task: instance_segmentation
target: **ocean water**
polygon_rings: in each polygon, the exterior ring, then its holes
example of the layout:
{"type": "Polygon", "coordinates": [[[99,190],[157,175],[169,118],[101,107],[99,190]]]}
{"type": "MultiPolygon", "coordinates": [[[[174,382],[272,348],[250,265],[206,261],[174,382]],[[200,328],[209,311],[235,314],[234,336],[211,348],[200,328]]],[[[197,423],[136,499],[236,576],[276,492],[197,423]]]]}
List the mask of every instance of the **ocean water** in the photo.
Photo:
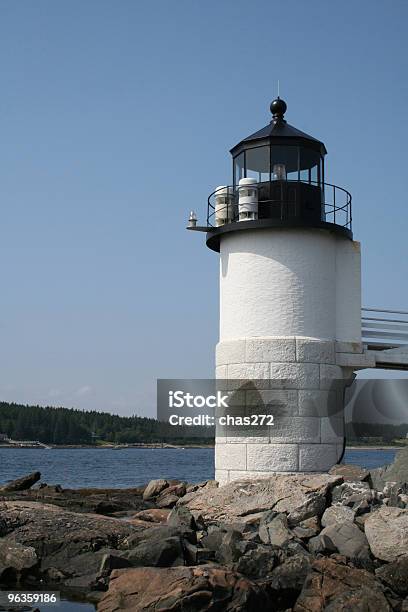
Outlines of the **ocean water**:
{"type": "MultiPolygon", "coordinates": [[[[51,484],[59,484],[66,488],[85,487],[97,487],[110,488],[133,487],[147,483],[151,479],[164,478],[185,480],[192,483],[214,478],[214,449],[210,448],[150,449],[132,448],[120,450],[107,449],[22,449],[1,448],[0,453],[0,484],[11,480],[33,471],[41,471],[42,481],[51,484]]],[[[369,469],[392,463],[396,450],[359,449],[346,451],[345,462],[359,465],[369,469]]]]}
{"type": "Polygon", "coordinates": [[[344,459],[344,463],[359,465],[367,469],[372,469],[391,464],[394,460],[395,456],[398,451],[391,449],[387,450],[365,449],[360,449],[346,450],[344,459]]]}

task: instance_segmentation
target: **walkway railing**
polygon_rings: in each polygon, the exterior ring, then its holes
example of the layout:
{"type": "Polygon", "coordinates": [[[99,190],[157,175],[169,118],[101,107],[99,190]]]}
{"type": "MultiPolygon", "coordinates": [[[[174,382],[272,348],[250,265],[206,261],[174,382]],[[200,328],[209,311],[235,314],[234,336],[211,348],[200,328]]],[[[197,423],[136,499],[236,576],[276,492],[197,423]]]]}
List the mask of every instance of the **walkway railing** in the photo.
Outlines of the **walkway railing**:
{"type": "Polygon", "coordinates": [[[369,349],[374,350],[380,350],[400,347],[408,344],[408,311],[389,310],[372,308],[362,308],[362,340],[364,344],[367,344],[369,349]]]}

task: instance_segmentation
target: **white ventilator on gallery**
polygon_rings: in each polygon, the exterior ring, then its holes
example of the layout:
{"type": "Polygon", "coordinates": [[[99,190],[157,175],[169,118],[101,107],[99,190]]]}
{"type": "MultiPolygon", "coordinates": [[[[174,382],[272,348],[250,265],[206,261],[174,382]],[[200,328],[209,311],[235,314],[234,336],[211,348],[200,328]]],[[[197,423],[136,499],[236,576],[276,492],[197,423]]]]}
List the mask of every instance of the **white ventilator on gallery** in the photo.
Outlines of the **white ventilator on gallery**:
{"type": "Polygon", "coordinates": [[[286,103],[278,98],[271,103],[272,120],[266,127],[244,139],[231,149],[233,169],[232,185],[218,187],[208,199],[207,225],[189,228],[206,232],[206,246],[220,254],[220,330],[216,353],[216,378],[234,391],[232,411],[241,409],[247,414],[267,413],[274,415],[274,424],[258,427],[218,427],[216,438],[216,478],[222,484],[237,478],[266,476],[271,472],[319,472],[329,470],[342,456],[344,449],[343,392],[357,369],[375,365],[371,356],[365,351],[361,341],[361,307],[360,244],[352,239],[351,194],[343,188],[327,183],[324,168],[326,149],[323,143],[291,126],[285,121],[286,103]]]}

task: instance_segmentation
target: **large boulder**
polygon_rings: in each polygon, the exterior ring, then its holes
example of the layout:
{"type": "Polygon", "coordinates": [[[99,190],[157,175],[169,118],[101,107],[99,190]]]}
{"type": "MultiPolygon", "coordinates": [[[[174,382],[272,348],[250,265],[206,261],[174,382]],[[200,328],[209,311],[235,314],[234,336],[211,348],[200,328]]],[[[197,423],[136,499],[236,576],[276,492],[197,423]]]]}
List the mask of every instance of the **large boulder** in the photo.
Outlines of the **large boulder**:
{"type": "Polygon", "coordinates": [[[175,535],[170,537],[164,538],[160,537],[154,538],[150,538],[142,542],[136,547],[126,552],[124,557],[129,563],[133,567],[151,566],[152,567],[166,567],[184,565],[184,556],[182,542],[179,536],[175,535]]]}
{"type": "Polygon", "coordinates": [[[126,522],[116,519],[104,517],[95,514],[75,513],[67,511],[57,506],[33,502],[12,501],[14,502],[0,502],[0,513],[2,521],[3,536],[7,536],[8,540],[20,543],[27,546],[32,546],[40,556],[53,553],[63,547],[69,555],[69,549],[73,550],[77,545],[83,550],[86,544],[90,550],[100,548],[104,545],[115,547],[131,534],[138,530],[126,522]]]}
{"type": "Polygon", "coordinates": [[[170,509],[166,509],[150,508],[152,509],[143,510],[135,514],[132,518],[137,520],[144,521],[150,523],[166,523],[167,520],[170,513],[170,509]]]}
{"type": "Polygon", "coordinates": [[[332,503],[336,505],[344,505],[353,509],[356,515],[360,515],[365,513],[371,511],[374,506],[380,503],[377,492],[371,489],[368,483],[364,482],[356,482],[348,481],[334,488],[332,492],[332,503]]]}
{"type": "Polygon", "coordinates": [[[302,589],[305,580],[311,568],[311,557],[301,554],[297,554],[289,558],[273,570],[267,582],[268,590],[271,594],[276,607],[275,609],[284,610],[292,608],[296,600],[302,589]]]}
{"type": "Polygon", "coordinates": [[[397,452],[393,463],[386,467],[378,468],[371,471],[371,476],[374,488],[381,491],[387,482],[394,482],[401,485],[408,484],[408,447],[405,447],[397,452]]]}
{"type": "Polygon", "coordinates": [[[379,559],[391,562],[406,554],[408,549],[408,509],[403,509],[392,507],[382,506],[376,511],[370,514],[364,525],[365,533],[373,555],[379,559]]]}
{"type": "Polygon", "coordinates": [[[143,542],[150,540],[158,540],[177,536],[183,539],[185,539],[194,544],[197,544],[197,535],[195,531],[183,525],[172,526],[167,524],[151,524],[148,528],[138,529],[130,535],[124,540],[123,547],[124,549],[131,550],[143,542]]]}
{"type": "Polygon", "coordinates": [[[365,495],[370,493],[370,487],[368,483],[364,482],[355,482],[349,481],[341,484],[333,488],[332,493],[332,504],[347,504],[350,497],[357,495],[365,495]]]}
{"type": "Polygon", "coordinates": [[[408,554],[407,554],[393,562],[385,564],[376,570],[377,577],[386,585],[401,597],[408,597],[408,554]]]}
{"type": "Polygon", "coordinates": [[[315,536],[319,533],[321,529],[320,522],[318,517],[311,517],[300,522],[297,526],[292,529],[293,534],[298,538],[302,540],[307,540],[315,536]]]}
{"type": "Polygon", "coordinates": [[[345,464],[338,464],[329,469],[329,474],[342,476],[345,482],[370,482],[370,472],[363,468],[357,465],[345,464]]]}
{"type": "Polygon", "coordinates": [[[143,499],[148,500],[158,496],[158,495],[164,491],[164,489],[168,488],[170,484],[168,480],[162,479],[156,479],[150,481],[146,487],[143,493],[143,499]]]}
{"type": "Polygon", "coordinates": [[[155,500],[155,503],[158,508],[173,508],[178,501],[178,499],[186,494],[186,487],[185,483],[179,483],[177,484],[168,486],[162,490],[162,491],[155,500]]]}
{"type": "MultiPolygon", "coordinates": [[[[169,509],[174,507],[177,503],[179,499],[178,495],[172,494],[160,496],[156,499],[155,503],[158,508],[167,508],[169,509]]],[[[166,491],[163,492],[166,493],[166,491]]]]}
{"type": "Polygon", "coordinates": [[[194,517],[188,508],[183,506],[179,506],[173,509],[168,516],[167,521],[168,525],[175,527],[179,526],[186,527],[193,530],[197,529],[197,525],[194,517]]]}
{"type": "Polygon", "coordinates": [[[384,595],[381,585],[369,571],[353,568],[329,558],[322,558],[314,561],[312,568],[305,581],[300,595],[293,608],[294,612],[339,612],[343,611],[364,612],[390,612],[390,607],[384,595]]]}
{"type": "Polygon", "coordinates": [[[331,524],[322,530],[319,537],[327,536],[334,545],[338,552],[348,558],[355,559],[370,559],[370,549],[365,535],[355,524],[347,520],[346,522],[342,523],[331,524]]]}
{"type": "Polygon", "coordinates": [[[326,509],[321,519],[321,523],[323,527],[335,524],[341,524],[345,522],[353,522],[355,516],[355,512],[350,508],[346,506],[340,505],[334,505],[326,509]]]}
{"type": "Polygon", "coordinates": [[[186,487],[185,483],[182,482],[177,484],[168,486],[160,493],[158,498],[157,501],[160,501],[161,498],[170,495],[174,495],[178,497],[181,497],[186,494],[186,487]]]}
{"type": "Polygon", "coordinates": [[[241,537],[241,532],[234,530],[228,530],[224,535],[221,541],[220,545],[216,551],[216,557],[219,562],[223,564],[231,564],[239,560],[242,555],[244,551],[242,547],[243,543],[241,537]]]}
{"type": "Polygon", "coordinates": [[[288,516],[289,525],[295,525],[309,517],[322,515],[326,507],[328,492],[336,485],[342,482],[342,477],[325,474],[274,474],[267,478],[256,480],[235,481],[219,488],[205,487],[187,495],[179,500],[178,504],[184,504],[194,513],[200,513],[205,520],[221,520],[227,522],[238,522],[251,515],[272,509],[278,512],[285,512],[288,516]]]}
{"type": "Polygon", "coordinates": [[[288,527],[288,522],[285,514],[281,513],[268,519],[261,521],[259,532],[259,537],[264,544],[271,544],[277,546],[283,546],[285,543],[294,538],[293,534],[288,527]]]}
{"type": "Polygon", "coordinates": [[[31,488],[34,484],[40,480],[41,476],[40,472],[37,471],[30,474],[24,476],[20,478],[7,483],[0,488],[0,493],[7,492],[23,491],[31,488]]]}
{"type": "Polygon", "coordinates": [[[108,567],[130,567],[130,563],[122,557],[122,552],[117,550],[103,547],[97,550],[87,550],[68,557],[63,549],[43,558],[41,562],[41,579],[45,582],[61,582],[64,587],[84,592],[84,593],[106,587],[109,574],[108,567]]]}
{"type": "Polygon", "coordinates": [[[157,567],[166,567],[184,565],[186,560],[185,555],[185,549],[187,544],[191,544],[195,545],[197,541],[195,532],[184,525],[173,526],[166,524],[160,524],[141,530],[127,538],[124,543],[127,549],[123,556],[128,560],[130,565],[134,567],[148,566],[157,567]]]}
{"type": "Polygon", "coordinates": [[[206,547],[217,552],[220,547],[224,537],[224,535],[233,529],[230,525],[218,524],[215,523],[208,526],[207,533],[204,533],[201,539],[201,544],[206,547]]]}
{"type": "Polygon", "coordinates": [[[391,506],[405,508],[408,497],[406,493],[408,492],[408,485],[395,482],[387,482],[383,490],[382,495],[385,501],[386,501],[386,505],[391,506]]]}
{"type": "Polygon", "coordinates": [[[327,555],[338,552],[336,547],[332,541],[326,534],[320,534],[311,538],[308,543],[308,548],[311,554],[316,555],[321,554],[325,554],[327,555]]]}
{"type": "Polygon", "coordinates": [[[113,612],[118,610],[131,611],[141,610],[148,611],[160,610],[160,612],[201,612],[217,610],[228,612],[243,612],[247,610],[268,609],[268,603],[265,593],[254,582],[227,568],[204,565],[196,567],[184,567],[160,569],[148,567],[126,570],[116,570],[112,573],[108,591],[102,598],[97,607],[98,612],[113,612]]]}
{"type": "Polygon", "coordinates": [[[267,546],[260,544],[255,544],[254,548],[250,547],[238,559],[233,568],[240,573],[252,579],[258,579],[268,577],[279,561],[279,554],[269,546],[267,546]]]}
{"type": "Polygon", "coordinates": [[[29,546],[24,546],[16,542],[10,542],[6,539],[0,539],[0,580],[6,573],[19,573],[27,569],[30,569],[38,563],[38,558],[34,548],[29,546]]]}
{"type": "Polygon", "coordinates": [[[127,539],[138,532],[137,528],[126,522],[116,519],[103,517],[95,514],[78,514],[66,511],[56,506],[32,502],[0,502],[1,525],[3,538],[1,542],[3,546],[20,551],[19,545],[26,549],[26,558],[30,559],[32,549],[38,559],[38,574],[54,581],[61,580],[66,585],[87,588],[96,581],[99,566],[103,556],[124,547],[127,539]]]}
{"type": "Polygon", "coordinates": [[[40,485],[27,490],[17,491],[2,491],[1,495],[5,501],[41,502],[45,504],[50,504],[57,505],[73,512],[77,512],[96,513],[106,515],[131,512],[147,509],[152,507],[152,502],[143,500],[142,496],[143,488],[115,489],[63,489],[59,486],[40,485]]]}

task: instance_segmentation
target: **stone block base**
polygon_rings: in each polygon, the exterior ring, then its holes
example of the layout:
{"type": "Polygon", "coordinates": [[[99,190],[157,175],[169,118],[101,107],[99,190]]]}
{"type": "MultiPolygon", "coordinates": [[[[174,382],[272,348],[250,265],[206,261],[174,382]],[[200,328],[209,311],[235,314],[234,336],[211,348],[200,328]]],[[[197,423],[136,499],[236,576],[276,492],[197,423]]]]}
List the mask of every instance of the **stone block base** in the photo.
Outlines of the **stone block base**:
{"type": "Polygon", "coordinates": [[[351,383],[352,368],[361,367],[369,362],[360,343],[341,343],[326,339],[299,337],[252,337],[226,341],[218,343],[216,355],[217,377],[222,388],[231,390],[231,411],[247,414],[265,413],[274,415],[274,424],[256,431],[251,427],[242,428],[230,427],[218,428],[216,440],[216,479],[223,483],[242,478],[267,476],[272,472],[325,472],[338,462],[342,454],[344,445],[344,388],[351,383]]]}
{"type": "Polygon", "coordinates": [[[257,478],[268,477],[272,473],[321,472],[328,472],[332,466],[336,464],[343,451],[343,439],[339,440],[337,444],[273,444],[257,443],[256,439],[252,438],[252,442],[230,443],[216,443],[215,464],[215,479],[222,485],[234,480],[249,478],[257,478]]]}

